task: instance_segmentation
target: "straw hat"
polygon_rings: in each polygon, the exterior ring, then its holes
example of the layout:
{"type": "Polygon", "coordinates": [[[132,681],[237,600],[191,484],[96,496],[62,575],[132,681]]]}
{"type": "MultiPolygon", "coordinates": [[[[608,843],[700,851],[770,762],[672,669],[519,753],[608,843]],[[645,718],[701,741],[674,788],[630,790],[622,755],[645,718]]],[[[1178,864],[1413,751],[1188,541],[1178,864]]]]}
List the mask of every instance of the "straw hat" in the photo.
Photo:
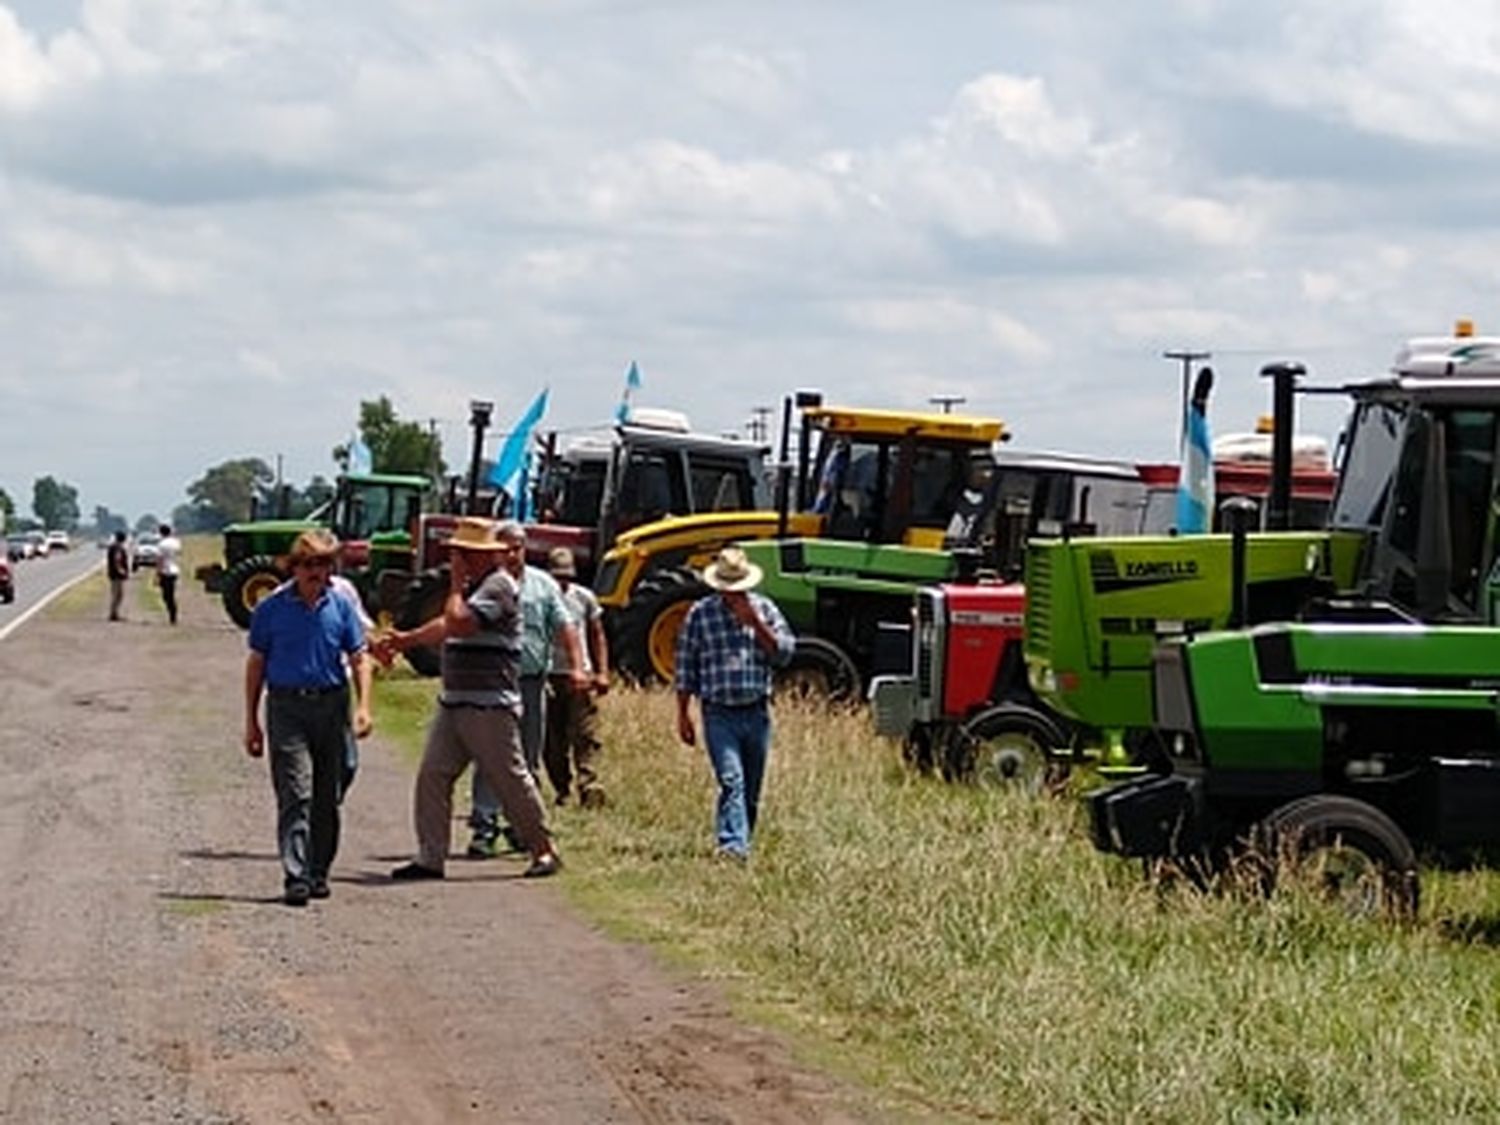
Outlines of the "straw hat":
{"type": "Polygon", "coordinates": [[[576,565],[573,553],[568,547],[555,547],[548,553],[548,567],[551,574],[557,577],[576,578],[576,565]]]}
{"type": "Polygon", "coordinates": [[[318,528],[305,531],[298,535],[287,555],[287,564],[294,566],[303,561],[316,558],[332,558],[338,555],[340,548],[338,540],[325,529],[318,528]]]}
{"type": "Polygon", "coordinates": [[[732,546],[721,549],[715,559],[702,572],[703,581],[713,589],[725,592],[740,592],[750,590],[760,583],[763,576],[762,568],[750,562],[741,548],[732,546]]]}
{"type": "Polygon", "coordinates": [[[452,535],[446,542],[447,547],[475,551],[495,551],[508,549],[511,545],[496,538],[496,525],[490,520],[480,517],[460,517],[457,522],[452,535]]]}

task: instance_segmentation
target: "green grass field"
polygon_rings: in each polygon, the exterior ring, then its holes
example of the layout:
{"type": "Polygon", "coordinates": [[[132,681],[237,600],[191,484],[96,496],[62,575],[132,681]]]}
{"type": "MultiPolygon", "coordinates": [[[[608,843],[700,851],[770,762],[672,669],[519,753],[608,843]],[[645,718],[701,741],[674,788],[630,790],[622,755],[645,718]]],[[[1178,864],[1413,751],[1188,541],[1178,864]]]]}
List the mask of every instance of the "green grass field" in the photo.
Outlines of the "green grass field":
{"type": "MultiPolygon", "coordinates": [[[[675,742],[670,695],[617,691],[604,702],[605,778],[611,805],[601,812],[562,809],[553,820],[570,868],[561,884],[581,909],[615,935],[655,945],[672,962],[721,982],[746,1015],[789,1031],[806,1058],[853,1076],[899,1107],[952,1120],[1061,1121],[1500,1121],[1500,987],[1500,879],[1488,872],[1428,876],[1422,917],[1408,926],[1345,918],[1307,895],[1214,895],[1145,881],[1139,868],[1094,853],[1074,801],[970,791],[912,775],[893,748],[869,735],[866,717],[781,708],[756,855],[744,868],[714,860],[711,828],[712,778],[704,755],[675,742]]],[[[380,685],[380,723],[414,755],[431,696],[430,684],[395,676],[380,685]]]]}

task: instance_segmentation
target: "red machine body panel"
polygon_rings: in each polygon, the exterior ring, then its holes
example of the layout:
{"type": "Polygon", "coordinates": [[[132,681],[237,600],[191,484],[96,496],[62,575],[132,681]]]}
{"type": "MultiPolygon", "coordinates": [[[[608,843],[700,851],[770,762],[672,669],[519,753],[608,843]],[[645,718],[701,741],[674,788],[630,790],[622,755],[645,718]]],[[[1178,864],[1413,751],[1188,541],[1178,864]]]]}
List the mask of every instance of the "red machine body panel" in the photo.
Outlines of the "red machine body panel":
{"type": "Polygon", "coordinates": [[[949,584],[941,587],[947,609],[947,643],[944,655],[944,675],[942,709],[944,716],[960,719],[989,704],[1006,647],[1012,643],[1020,644],[1024,633],[1025,587],[1019,583],[981,583],[975,584],[949,584]]]}

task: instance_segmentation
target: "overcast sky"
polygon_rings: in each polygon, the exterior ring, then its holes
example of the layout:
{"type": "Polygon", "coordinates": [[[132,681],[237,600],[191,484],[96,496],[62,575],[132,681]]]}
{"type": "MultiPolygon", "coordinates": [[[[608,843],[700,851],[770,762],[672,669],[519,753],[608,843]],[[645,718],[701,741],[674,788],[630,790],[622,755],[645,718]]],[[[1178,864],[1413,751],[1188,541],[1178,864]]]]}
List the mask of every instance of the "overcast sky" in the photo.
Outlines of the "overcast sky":
{"type": "MultiPolygon", "coordinates": [[[[1003,416],[1021,447],[1144,458],[1174,455],[1180,375],[1164,349],[1212,350],[1218,379],[1211,415],[1216,433],[1248,429],[1270,400],[1258,368],[1270,358],[1299,358],[1325,384],[1383,369],[1405,336],[1445,332],[1460,314],[1500,333],[1494,252],[1500,216],[1500,4],[1495,0],[1307,0],[1032,3],[997,0],[443,0],[0,0],[0,484],[29,512],[33,479],[49,473],[78,487],[83,510],[167,514],[206,467],[237,456],[281,457],[289,480],[335,471],[328,452],[352,431],[360,400],[387,394],[403,418],[438,421],[451,465],[466,460],[468,400],[493,399],[498,433],[549,385],[553,428],[605,422],[633,359],[644,375],[638,403],[684,409],[700,429],[735,429],[794,386],[819,386],[833,402],[920,408],[932,394],[964,395],[968,411],[1003,416]]],[[[1331,401],[1308,411],[1306,426],[1332,437],[1342,413],[1331,401]]]]}

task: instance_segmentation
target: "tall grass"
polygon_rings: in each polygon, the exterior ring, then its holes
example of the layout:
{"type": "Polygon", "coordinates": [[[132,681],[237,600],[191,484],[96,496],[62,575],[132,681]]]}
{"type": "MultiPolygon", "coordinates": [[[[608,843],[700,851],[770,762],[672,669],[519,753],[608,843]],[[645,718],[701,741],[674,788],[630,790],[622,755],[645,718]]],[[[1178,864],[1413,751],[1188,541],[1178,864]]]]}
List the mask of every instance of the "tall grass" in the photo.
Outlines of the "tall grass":
{"type": "Polygon", "coordinates": [[[725,979],[746,1006],[798,1032],[801,1042],[866,1080],[954,1118],[1196,1121],[1314,1119],[1362,1121],[1500,1119],[1500,990],[1495,986],[1498,882],[1488,874],[1429,879],[1429,906],[1414,926],[1351,920],[1307,896],[1210,895],[1145,882],[1137,868],[1096,854],[1084,837],[1076,804],[951,787],[910,773],[894,749],[869,735],[866,718],[780,707],[761,831],[746,868],[712,859],[712,777],[704,753],[676,743],[669,695],[623,692],[605,701],[605,779],[612,803],[601,813],[563,809],[557,826],[571,864],[567,884],[582,906],[618,932],[656,943],[700,970],[725,979]]]}

